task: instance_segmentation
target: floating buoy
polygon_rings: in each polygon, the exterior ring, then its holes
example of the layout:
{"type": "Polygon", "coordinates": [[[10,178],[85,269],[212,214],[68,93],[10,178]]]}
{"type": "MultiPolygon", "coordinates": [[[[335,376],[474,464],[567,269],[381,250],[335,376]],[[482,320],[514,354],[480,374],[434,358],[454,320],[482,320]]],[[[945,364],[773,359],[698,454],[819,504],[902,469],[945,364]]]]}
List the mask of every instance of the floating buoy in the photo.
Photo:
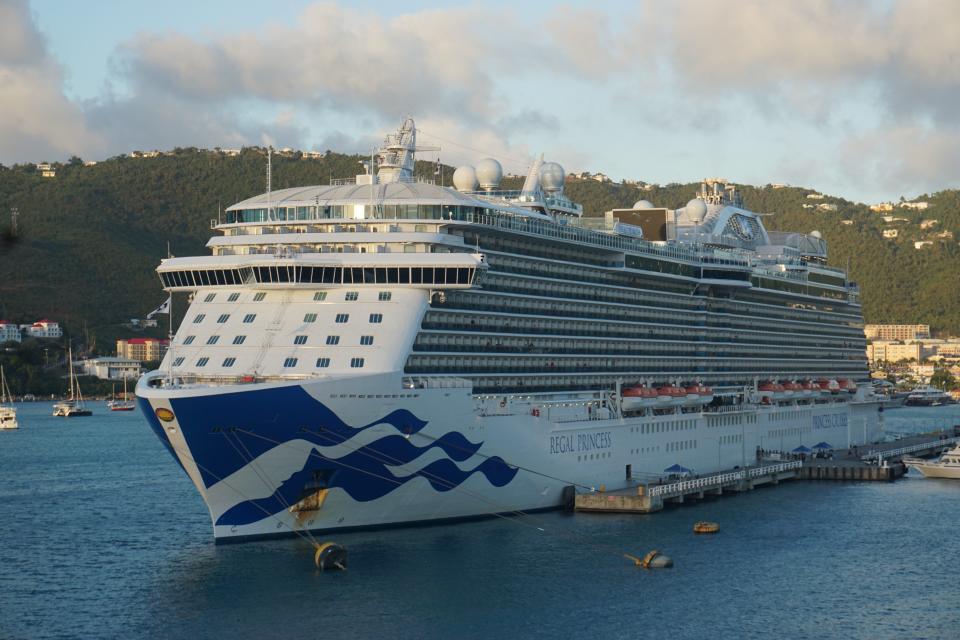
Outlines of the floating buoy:
{"type": "Polygon", "coordinates": [[[717,533],[719,530],[719,524],[715,522],[703,521],[699,521],[694,524],[693,529],[694,533],[699,534],[708,534],[717,533]]]}
{"type": "Polygon", "coordinates": [[[346,570],[347,551],[345,547],[333,542],[327,542],[317,545],[314,558],[315,564],[320,571],[329,570],[346,570]]]}
{"type": "Polygon", "coordinates": [[[656,568],[673,568],[673,560],[668,556],[662,554],[657,550],[652,550],[642,559],[636,557],[628,554],[623,555],[634,562],[635,566],[647,569],[656,568]]]}

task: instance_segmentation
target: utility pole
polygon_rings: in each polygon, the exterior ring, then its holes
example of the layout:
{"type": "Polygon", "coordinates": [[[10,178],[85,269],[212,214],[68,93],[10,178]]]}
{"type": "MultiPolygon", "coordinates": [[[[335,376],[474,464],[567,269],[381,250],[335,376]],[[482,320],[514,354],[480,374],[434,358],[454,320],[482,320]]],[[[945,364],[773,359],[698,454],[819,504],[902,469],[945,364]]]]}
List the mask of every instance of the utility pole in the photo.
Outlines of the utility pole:
{"type": "Polygon", "coordinates": [[[19,212],[17,207],[11,207],[10,211],[11,213],[11,225],[10,232],[11,238],[16,238],[18,234],[18,218],[19,212]]]}

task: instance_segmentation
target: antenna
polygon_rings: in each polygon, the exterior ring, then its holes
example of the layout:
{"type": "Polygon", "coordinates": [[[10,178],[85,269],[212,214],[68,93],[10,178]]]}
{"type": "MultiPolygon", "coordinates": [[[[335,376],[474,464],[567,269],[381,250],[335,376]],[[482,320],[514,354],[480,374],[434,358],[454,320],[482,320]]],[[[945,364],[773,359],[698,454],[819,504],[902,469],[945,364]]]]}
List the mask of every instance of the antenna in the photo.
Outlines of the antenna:
{"type": "Polygon", "coordinates": [[[268,159],[266,171],[267,208],[267,214],[269,219],[272,219],[271,191],[272,189],[272,145],[268,147],[268,159]]]}

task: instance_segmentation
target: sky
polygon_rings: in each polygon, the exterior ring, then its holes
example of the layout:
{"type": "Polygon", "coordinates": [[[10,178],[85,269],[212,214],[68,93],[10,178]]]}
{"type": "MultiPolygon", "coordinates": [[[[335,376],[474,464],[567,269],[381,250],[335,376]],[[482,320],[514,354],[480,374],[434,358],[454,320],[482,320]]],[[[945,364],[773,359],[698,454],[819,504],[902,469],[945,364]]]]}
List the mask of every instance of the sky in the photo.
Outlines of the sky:
{"type": "Polygon", "coordinates": [[[120,0],[0,0],[0,163],[59,161],[74,155],[93,161],[136,150],[257,145],[367,153],[408,114],[417,120],[420,144],[442,147],[420,155],[456,165],[496,156],[508,172],[522,173],[539,153],[573,171],[603,172],[614,178],[666,183],[720,177],[747,184],[787,183],[870,203],[960,187],[960,4],[957,0],[660,0],[569,2],[488,0],[484,2],[364,1],[120,0]]]}

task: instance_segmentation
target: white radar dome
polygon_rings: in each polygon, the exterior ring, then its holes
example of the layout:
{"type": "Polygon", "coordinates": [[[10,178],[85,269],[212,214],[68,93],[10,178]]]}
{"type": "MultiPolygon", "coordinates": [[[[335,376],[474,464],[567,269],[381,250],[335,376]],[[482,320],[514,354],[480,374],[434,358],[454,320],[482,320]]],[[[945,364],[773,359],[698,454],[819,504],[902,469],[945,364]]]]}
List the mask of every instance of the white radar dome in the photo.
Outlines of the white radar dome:
{"type": "Polygon", "coordinates": [[[816,230],[814,230],[809,234],[810,236],[818,239],[822,239],[822,235],[820,231],[816,230]]]}
{"type": "Polygon", "coordinates": [[[653,204],[647,200],[643,199],[634,203],[632,209],[649,209],[653,208],[653,204]]]}
{"type": "Polygon", "coordinates": [[[478,184],[477,173],[473,166],[460,166],[455,170],[452,178],[454,187],[459,191],[463,192],[476,191],[478,184]]]}
{"type": "Polygon", "coordinates": [[[694,198],[687,203],[685,207],[685,211],[688,218],[692,220],[701,221],[705,217],[707,210],[707,206],[705,202],[697,198],[694,198]]]}
{"type": "Polygon", "coordinates": [[[485,190],[492,190],[497,188],[502,178],[502,169],[501,164],[496,160],[491,158],[487,158],[480,161],[476,167],[476,175],[480,187],[485,190]]]}
{"type": "Polygon", "coordinates": [[[564,169],[560,164],[553,162],[549,162],[542,165],[539,172],[541,185],[544,190],[548,192],[554,192],[561,191],[564,185],[565,175],[564,169]]]}

